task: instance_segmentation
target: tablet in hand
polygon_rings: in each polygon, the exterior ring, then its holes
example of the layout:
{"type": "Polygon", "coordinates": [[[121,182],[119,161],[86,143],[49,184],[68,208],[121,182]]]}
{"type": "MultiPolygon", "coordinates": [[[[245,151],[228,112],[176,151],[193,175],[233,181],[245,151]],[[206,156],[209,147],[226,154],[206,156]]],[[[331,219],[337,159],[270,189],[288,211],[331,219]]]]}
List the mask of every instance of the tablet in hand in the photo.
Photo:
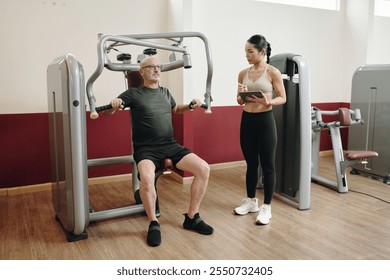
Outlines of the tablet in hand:
{"type": "Polygon", "coordinates": [[[262,91],[258,90],[254,91],[251,91],[239,92],[239,94],[243,101],[246,102],[246,98],[249,97],[255,96],[261,98],[265,97],[264,96],[262,91]]]}

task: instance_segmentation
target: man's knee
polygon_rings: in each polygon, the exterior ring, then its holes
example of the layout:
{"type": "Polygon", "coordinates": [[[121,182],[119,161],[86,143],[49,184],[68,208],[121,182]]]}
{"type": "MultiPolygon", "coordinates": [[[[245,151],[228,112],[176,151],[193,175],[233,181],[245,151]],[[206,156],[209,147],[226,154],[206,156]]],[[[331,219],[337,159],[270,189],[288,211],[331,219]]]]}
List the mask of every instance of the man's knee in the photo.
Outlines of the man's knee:
{"type": "Polygon", "coordinates": [[[140,180],[141,184],[145,186],[146,187],[150,187],[154,185],[155,172],[143,172],[141,173],[140,174],[140,180]]]}
{"type": "Polygon", "coordinates": [[[208,178],[210,173],[210,167],[208,163],[203,160],[202,160],[200,164],[199,165],[199,175],[200,175],[204,177],[208,178]]]}

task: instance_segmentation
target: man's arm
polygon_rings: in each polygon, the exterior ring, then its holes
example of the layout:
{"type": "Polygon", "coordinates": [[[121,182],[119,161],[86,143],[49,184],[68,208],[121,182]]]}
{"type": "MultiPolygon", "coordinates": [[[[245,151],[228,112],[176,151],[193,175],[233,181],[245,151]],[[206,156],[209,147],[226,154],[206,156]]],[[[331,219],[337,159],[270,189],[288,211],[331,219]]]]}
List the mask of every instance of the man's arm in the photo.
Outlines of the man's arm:
{"type": "Polygon", "coordinates": [[[173,112],[177,114],[181,114],[185,112],[191,111],[194,109],[201,107],[202,103],[199,99],[193,99],[191,103],[189,104],[177,104],[172,110],[173,112]]]}
{"type": "Polygon", "coordinates": [[[112,109],[108,110],[105,111],[105,114],[108,115],[112,115],[116,113],[119,109],[124,109],[123,100],[119,98],[114,98],[116,99],[111,100],[110,104],[112,107],[112,109]]]}

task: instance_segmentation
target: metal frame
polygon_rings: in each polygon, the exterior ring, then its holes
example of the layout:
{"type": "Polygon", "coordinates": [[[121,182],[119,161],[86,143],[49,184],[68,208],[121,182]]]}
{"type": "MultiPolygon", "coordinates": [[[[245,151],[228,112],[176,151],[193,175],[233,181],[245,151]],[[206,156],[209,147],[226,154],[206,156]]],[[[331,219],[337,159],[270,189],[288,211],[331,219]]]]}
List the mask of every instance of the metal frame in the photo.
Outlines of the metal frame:
{"type": "MultiPolygon", "coordinates": [[[[87,159],[85,96],[87,96],[90,105],[91,113],[96,112],[95,107],[96,100],[92,92],[92,85],[105,68],[114,71],[134,71],[139,70],[139,62],[133,65],[130,60],[125,63],[113,63],[109,60],[107,55],[110,50],[119,45],[131,44],[165,50],[182,53],[184,59],[176,60],[175,55],[171,55],[170,62],[162,65],[162,71],[168,71],[182,67],[187,68],[191,67],[190,55],[186,47],[181,46],[184,37],[198,37],[204,41],[206,53],[208,72],[206,84],[205,102],[207,106],[206,112],[211,112],[211,94],[212,64],[210,47],[206,38],[203,34],[195,32],[148,34],[115,36],[109,35],[99,35],[98,50],[98,67],[88,80],[85,91],[84,86],[84,72],[82,66],[73,55],[68,54],[56,59],[48,66],[47,73],[48,98],[51,151],[51,158],[53,193],[53,202],[56,213],[56,218],[60,221],[67,233],[68,242],[88,238],[86,228],[90,222],[114,218],[142,212],[144,208],[142,204],[138,204],[112,209],[93,212],[89,207],[88,184],[88,167],[128,163],[135,163],[132,155],[127,156],[91,159],[87,159]],[[157,39],[158,37],[176,42],[173,46],[153,43],[143,39],[157,39]],[[106,44],[111,41],[111,45],[106,44]]],[[[139,188],[139,181],[137,176],[132,176],[132,186],[135,193],[139,188]]],[[[137,166],[133,164],[133,175],[138,173],[137,166]]]]}
{"type": "MultiPolygon", "coordinates": [[[[311,178],[313,182],[317,183],[336,190],[340,193],[344,193],[348,192],[348,182],[346,174],[346,170],[349,166],[360,162],[360,160],[344,160],[344,153],[342,144],[340,128],[343,128],[347,126],[341,126],[340,121],[336,121],[325,123],[321,120],[323,115],[332,116],[339,115],[339,110],[325,111],[313,107],[312,110],[312,173],[311,178]],[[319,159],[320,146],[321,130],[328,129],[330,133],[333,150],[334,163],[335,165],[336,180],[331,180],[318,175],[319,159]]],[[[361,124],[365,123],[361,118],[359,109],[352,110],[349,110],[352,117],[351,125],[361,124]]]]}
{"type": "Polygon", "coordinates": [[[310,199],[311,185],[310,180],[311,152],[309,148],[310,143],[311,133],[310,127],[311,119],[311,110],[310,71],[306,60],[300,56],[293,56],[292,60],[297,64],[299,76],[299,85],[300,97],[299,101],[300,111],[300,138],[301,142],[300,159],[300,178],[298,198],[300,210],[310,209],[310,199]]]}
{"type": "Polygon", "coordinates": [[[120,35],[107,35],[99,34],[99,38],[97,50],[98,54],[98,64],[96,69],[87,82],[86,91],[90,107],[91,114],[96,113],[95,106],[96,99],[93,94],[93,84],[100,75],[104,68],[114,71],[138,71],[140,67],[138,62],[134,64],[130,61],[127,63],[114,63],[109,60],[108,55],[109,51],[117,46],[132,45],[142,46],[169,51],[172,51],[172,54],[178,53],[182,53],[182,60],[176,60],[176,56],[172,55],[169,62],[162,64],[162,68],[161,71],[168,71],[183,67],[187,69],[192,67],[190,55],[186,46],[181,45],[184,39],[193,37],[200,38],[204,43],[206,59],[207,59],[207,69],[206,88],[204,96],[204,101],[207,106],[206,112],[211,113],[211,104],[212,100],[211,93],[211,84],[213,72],[213,66],[211,56],[211,49],[207,39],[202,33],[196,32],[174,32],[172,33],[144,34],[120,35]],[[165,39],[175,43],[172,45],[166,45],[148,41],[151,39],[165,39]]]}

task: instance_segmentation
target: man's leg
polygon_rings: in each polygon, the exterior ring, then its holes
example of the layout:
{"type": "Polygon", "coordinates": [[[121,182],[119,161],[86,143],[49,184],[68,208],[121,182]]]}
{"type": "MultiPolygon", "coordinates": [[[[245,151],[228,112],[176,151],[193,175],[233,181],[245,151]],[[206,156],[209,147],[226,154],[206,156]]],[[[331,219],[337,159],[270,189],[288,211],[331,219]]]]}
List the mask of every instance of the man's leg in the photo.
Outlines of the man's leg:
{"type": "Polygon", "coordinates": [[[190,190],[190,203],[188,213],[189,218],[193,218],[195,214],[199,212],[200,205],[206,190],[209,178],[210,168],[207,162],[206,162],[198,156],[193,153],[190,153],[182,158],[176,165],[176,167],[184,171],[190,172],[194,175],[194,179],[191,185],[190,190]]]}
{"type": "Polygon", "coordinates": [[[137,166],[140,176],[140,191],[139,189],[141,199],[147,215],[150,222],[151,221],[157,221],[156,213],[155,212],[155,208],[156,200],[157,196],[154,184],[155,176],[155,165],[152,160],[144,159],[139,162],[137,166]]]}
{"type": "Polygon", "coordinates": [[[156,200],[157,196],[154,184],[155,174],[155,165],[151,160],[145,159],[138,162],[138,169],[140,176],[140,195],[142,202],[150,223],[148,228],[147,241],[148,245],[153,246],[159,246],[161,243],[161,235],[160,226],[157,220],[155,210],[156,200]]]}
{"type": "Polygon", "coordinates": [[[176,167],[184,171],[190,172],[194,175],[194,179],[191,185],[190,190],[190,203],[188,213],[185,214],[185,219],[183,225],[184,229],[193,230],[201,234],[208,235],[212,234],[215,230],[213,228],[204,222],[199,213],[200,205],[206,190],[209,178],[210,169],[208,163],[196,155],[191,153],[183,157],[176,165],[176,167]]]}

